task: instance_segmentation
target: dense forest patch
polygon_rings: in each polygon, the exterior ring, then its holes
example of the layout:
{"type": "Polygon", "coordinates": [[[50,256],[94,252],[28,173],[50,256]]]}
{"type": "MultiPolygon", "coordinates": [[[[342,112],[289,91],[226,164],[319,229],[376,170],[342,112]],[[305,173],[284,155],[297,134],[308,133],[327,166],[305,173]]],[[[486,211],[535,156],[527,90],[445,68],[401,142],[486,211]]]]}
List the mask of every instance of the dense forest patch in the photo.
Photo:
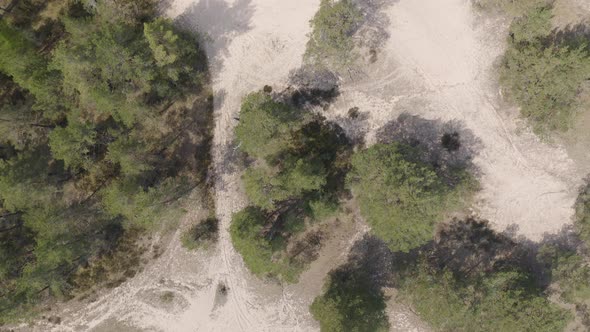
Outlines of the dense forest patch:
{"type": "Polygon", "coordinates": [[[288,281],[295,281],[302,268],[308,263],[301,254],[305,249],[291,250],[310,240],[309,245],[312,249],[318,246],[304,231],[311,223],[323,220],[333,215],[338,211],[339,199],[343,189],[343,178],[347,169],[352,147],[337,124],[327,122],[321,117],[290,104],[291,99],[258,91],[246,97],[243,102],[236,134],[240,149],[253,159],[242,177],[251,206],[234,215],[230,231],[234,245],[242,255],[247,266],[257,275],[275,277],[288,281]]]}
{"type": "Polygon", "coordinates": [[[41,299],[66,298],[90,286],[93,275],[97,282],[108,281],[103,272],[106,264],[117,264],[124,260],[117,248],[124,243],[133,261],[131,240],[137,231],[157,229],[162,222],[177,217],[179,200],[194,188],[204,184],[208,167],[212,100],[208,87],[207,61],[194,36],[178,28],[169,20],[158,16],[158,1],[46,1],[22,0],[0,22],[0,87],[0,197],[1,201],[0,238],[0,283],[3,292],[0,301],[0,320],[19,317],[19,310],[35,304],[41,299]]]}

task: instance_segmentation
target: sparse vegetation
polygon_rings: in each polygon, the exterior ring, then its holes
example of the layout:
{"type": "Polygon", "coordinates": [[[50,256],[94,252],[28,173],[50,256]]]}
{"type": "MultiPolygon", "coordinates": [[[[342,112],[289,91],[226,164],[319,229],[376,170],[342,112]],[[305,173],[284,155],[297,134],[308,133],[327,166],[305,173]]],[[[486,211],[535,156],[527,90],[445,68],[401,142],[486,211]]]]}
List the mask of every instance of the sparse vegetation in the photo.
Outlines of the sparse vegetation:
{"type": "Polygon", "coordinates": [[[574,217],[574,228],[573,237],[577,240],[582,240],[575,247],[570,244],[556,243],[551,243],[543,245],[539,251],[538,257],[540,262],[544,263],[551,277],[551,281],[556,285],[555,290],[564,302],[574,304],[576,308],[576,314],[580,316],[582,323],[586,328],[590,328],[590,284],[590,267],[588,253],[590,243],[588,235],[588,221],[590,217],[590,185],[586,184],[581,190],[576,205],[576,214],[574,217]]]}
{"type": "Polygon", "coordinates": [[[586,183],[580,192],[575,206],[574,224],[578,235],[585,245],[585,250],[590,250],[590,182],[588,179],[586,183]]]}
{"type": "Polygon", "coordinates": [[[164,303],[172,303],[173,299],[174,301],[175,296],[174,292],[170,291],[164,291],[160,296],[160,300],[164,303]]]}
{"type": "Polygon", "coordinates": [[[348,67],[358,56],[355,47],[353,36],[362,21],[362,13],[351,0],[322,0],[320,4],[320,8],[311,21],[312,30],[305,55],[306,60],[317,65],[339,70],[348,67]]]}
{"type": "Polygon", "coordinates": [[[473,0],[474,5],[478,8],[485,10],[499,12],[514,17],[519,17],[525,15],[535,9],[541,7],[550,5],[554,0],[484,0],[473,0]]]}

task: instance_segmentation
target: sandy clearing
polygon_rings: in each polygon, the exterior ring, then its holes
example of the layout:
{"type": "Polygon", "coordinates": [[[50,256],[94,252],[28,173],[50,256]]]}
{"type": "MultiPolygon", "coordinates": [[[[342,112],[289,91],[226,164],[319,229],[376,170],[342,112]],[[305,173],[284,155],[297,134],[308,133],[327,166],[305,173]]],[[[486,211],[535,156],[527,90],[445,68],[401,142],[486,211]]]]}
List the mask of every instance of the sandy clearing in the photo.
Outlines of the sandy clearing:
{"type": "Polygon", "coordinates": [[[341,99],[327,115],[332,118],[344,117],[349,108],[355,106],[367,114],[367,142],[375,142],[378,129],[404,112],[432,120],[444,122],[453,120],[458,121],[477,138],[478,151],[473,160],[479,174],[482,188],[478,195],[476,209],[482,217],[488,219],[500,230],[510,229],[532,240],[540,240],[545,233],[555,233],[570,221],[573,205],[583,172],[568,156],[564,148],[541,142],[517,117],[517,111],[500,103],[494,66],[503,52],[507,23],[500,20],[486,19],[473,12],[469,0],[402,0],[387,9],[391,23],[389,40],[379,54],[380,58],[375,64],[368,66],[366,77],[345,85],[341,99]]]}

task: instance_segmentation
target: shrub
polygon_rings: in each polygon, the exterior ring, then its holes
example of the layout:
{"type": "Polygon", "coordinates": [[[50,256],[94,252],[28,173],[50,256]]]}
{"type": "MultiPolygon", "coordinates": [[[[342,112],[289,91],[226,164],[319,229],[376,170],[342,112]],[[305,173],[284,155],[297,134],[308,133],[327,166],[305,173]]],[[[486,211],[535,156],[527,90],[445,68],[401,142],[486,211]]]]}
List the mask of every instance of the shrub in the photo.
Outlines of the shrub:
{"type": "Polygon", "coordinates": [[[239,142],[240,149],[252,157],[261,158],[267,158],[273,156],[286,147],[290,131],[298,126],[302,114],[297,110],[283,103],[274,101],[270,96],[261,92],[249,94],[242,103],[240,114],[240,120],[235,130],[236,136],[239,142]]]}
{"type": "Polygon", "coordinates": [[[533,284],[529,277],[521,271],[504,271],[469,279],[454,278],[449,272],[432,273],[423,262],[418,268],[404,278],[401,287],[401,296],[412,304],[421,317],[436,329],[446,331],[548,331],[559,331],[563,330],[571,318],[567,311],[559,308],[547,300],[533,284]]]}
{"type": "Polygon", "coordinates": [[[191,250],[201,247],[207,247],[212,243],[217,240],[218,234],[218,220],[214,217],[208,217],[192,227],[187,230],[182,236],[181,241],[184,247],[191,250]]]}
{"type": "Polygon", "coordinates": [[[562,298],[568,302],[573,303],[579,303],[590,299],[590,268],[582,256],[578,254],[574,251],[552,245],[546,245],[541,248],[539,255],[540,260],[549,266],[551,274],[552,281],[559,283],[559,291],[562,298]]]}
{"type": "Polygon", "coordinates": [[[351,0],[322,0],[320,4],[320,8],[311,21],[311,26],[312,30],[305,54],[305,58],[310,62],[325,66],[334,66],[338,69],[350,65],[358,56],[354,49],[355,45],[352,37],[358,28],[362,20],[362,13],[351,0]]]}
{"type": "Polygon", "coordinates": [[[330,275],[323,294],[316,298],[310,306],[310,310],[313,316],[320,324],[321,331],[330,332],[349,331],[353,332],[376,331],[388,331],[389,325],[385,311],[386,306],[383,292],[375,287],[363,270],[350,269],[345,267],[334,271],[330,275]]]}
{"type": "Polygon", "coordinates": [[[291,265],[286,258],[283,257],[282,252],[285,248],[285,244],[282,238],[278,236],[271,238],[264,233],[264,229],[267,222],[267,216],[261,209],[254,207],[248,207],[233,215],[230,231],[232,242],[236,250],[241,254],[245,264],[252,273],[260,277],[271,277],[280,279],[290,282],[296,281],[300,271],[299,267],[291,265]]]}
{"type": "Polygon", "coordinates": [[[567,41],[551,33],[551,7],[539,7],[513,22],[510,29],[511,36],[508,48],[504,56],[500,74],[500,80],[507,93],[521,108],[521,115],[529,120],[536,132],[542,134],[552,130],[567,130],[571,125],[583,83],[590,74],[590,56],[587,43],[567,41]]]}
{"type": "Polygon", "coordinates": [[[398,273],[397,278],[401,298],[413,306],[419,315],[436,330],[447,331],[562,331],[571,319],[570,313],[549,301],[531,273],[521,266],[523,258],[517,247],[510,239],[489,229],[486,222],[469,219],[465,221],[455,221],[448,227],[441,230],[430,247],[419,254],[417,259],[410,258],[397,268],[398,273]]]}

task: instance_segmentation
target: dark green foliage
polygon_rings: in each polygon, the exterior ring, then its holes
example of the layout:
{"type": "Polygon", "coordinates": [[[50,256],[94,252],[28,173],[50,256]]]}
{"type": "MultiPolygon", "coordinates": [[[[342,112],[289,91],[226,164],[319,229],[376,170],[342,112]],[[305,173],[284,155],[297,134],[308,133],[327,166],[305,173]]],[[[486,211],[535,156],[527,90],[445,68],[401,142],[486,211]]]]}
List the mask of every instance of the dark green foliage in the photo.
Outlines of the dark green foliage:
{"type": "Polygon", "coordinates": [[[335,66],[337,70],[348,66],[355,60],[358,55],[355,51],[355,44],[352,37],[360,25],[362,20],[362,13],[351,0],[322,0],[318,11],[310,22],[312,30],[305,54],[307,60],[317,65],[330,67],[335,66]]]}
{"type": "Polygon", "coordinates": [[[330,332],[348,331],[355,332],[388,331],[389,325],[385,311],[386,306],[383,292],[376,288],[364,270],[351,268],[346,266],[331,272],[323,294],[315,299],[311,305],[310,310],[314,318],[319,321],[321,331],[330,332]]]}
{"type": "Polygon", "coordinates": [[[449,186],[433,167],[420,161],[418,151],[406,145],[395,143],[390,144],[377,144],[354,155],[352,159],[352,169],[348,176],[348,181],[359,203],[363,215],[371,226],[373,233],[386,242],[391,250],[406,252],[424,244],[432,238],[435,224],[440,221],[444,213],[460,204],[463,197],[468,194],[471,179],[460,170],[455,171],[458,178],[466,177],[458,186],[449,186]]]}
{"type": "Polygon", "coordinates": [[[515,20],[511,25],[510,32],[509,46],[504,56],[500,74],[501,82],[509,95],[521,108],[521,114],[530,121],[535,131],[541,133],[553,130],[566,130],[571,126],[577,105],[577,98],[582,89],[582,84],[590,76],[590,56],[587,40],[579,39],[563,38],[561,34],[568,35],[569,31],[558,31],[552,32],[551,23],[551,6],[540,6],[529,10],[525,15],[515,20]]]}
{"type": "Polygon", "coordinates": [[[288,282],[295,282],[302,269],[289,263],[288,259],[282,252],[286,245],[281,237],[271,237],[265,232],[270,215],[259,208],[255,207],[248,207],[233,216],[230,231],[232,242],[235,248],[242,256],[246,265],[253,274],[263,277],[273,277],[282,279],[288,282]]]}
{"type": "Polygon", "coordinates": [[[575,207],[574,225],[578,236],[585,243],[586,249],[590,249],[590,182],[588,181],[581,190],[578,197],[575,207]]]}
{"type": "Polygon", "coordinates": [[[551,303],[545,296],[542,289],[538,287],[532,274],[521,267],[517,246],[508,239],[490,230],[485,222],[469,220],[455,222],[440,233],[431,247],[420,254],[418,260],[408,259],[404,266],[396,268],[399,272],[397,279],[399,285],[401,298],[409,302],[425,321],[438,331],[562,331],[571,318],[568,312],[551,303]]]}
{"type": "Polygon", "coordinates": [[[102,282],[112,277],[100,277],[100,270],[123,257],[109,259],[119,246],[130,247],[118,239],[133,229],[151,228],[178,215],[177,201],[202,181],[207,159],[211,101],[205,86],[207,76],[205,58],[193,36],[177,28],[170,20],[156,17],[158,1],[103,1],[95,2],[22,0],[0,23],[0,187],[0,321],[18,318],[41,299],[62,298],[78,293],[75,287],[86,287],[94,281],[102,282]],[[77,280],[81,266],[87,266],[88,276],[77,280]],[[115,228],[120,229],[116,236],[111,232],[115,228]]]}
{"type": "Polygon", "coordinates": [[[236,248],[242,255],[246,264],[255,274],[276,277],[288,281],[295,281],[306,262],[290,255],[287,248],[295,234],[305,232],[307,224],[313,221],[319,221],[334,214],[338,207],[339,196],[343,188],[343,179],[348,167],[348,160],[351,153],[351,147],[341,128],[318,117],[274,99],[261,91],[250,95],[245,98],[236,132],[240,148],[250,156],[258,158],[246,171],[243,178],[247,195],[252,205],[248,210],[235,215],[232,224],[232,239],[236,248]],[[237,224],[250,225],[238,228],[237,224]],[[252,211],[258,211],[255,216],[252,211]]]}
{"type": "Polygon", "coordinates": [[[283,103],[274,101],[269,95],[259,92],[248,95],[242,103],[240,114],[240,121],[236,129],[236,136],[240,145],[240,149],[253,157],[265,159],[275,155],[284,148],[289,138],[290,131],[299,126],[301,122],[302,112],[283,103]]]}
{"type": "Polygon", "coordinates": [[[533,10],[539,7],[545,6],[549,6],[554,0],[473,0],[474,5],[479,8],[486,10],[498,11],[504,14],[515,17],[519,17],[525,15],[529,13],[533,10]]]}
{"type": "Polygon", "coordinates": [[[0,23],[0,55],[0,71],[7,75],[11,76],[15,83],[27,90],[34,96],[36,101],[35,106],[36,109],[44,109],[44,116],[54,118],[58,117],[61,113],[62,108],[59,104],[60,94],[58,87],[60,83],[59,74],[54,71],[49,71],[47,60],[37,54],[33,42],[27,39],[25,33],[8,25],[3,19],[0,23]]]}
{"type": "Polygon", "coordinates": [[[183,235],[181,239],[184,247],[190,250],[195,249],[201,247],[206,247],[217,240],[219,228],[219,224],[218,220],[214,217],[208,217],[192,227],[187,230],[183,235]]]}

